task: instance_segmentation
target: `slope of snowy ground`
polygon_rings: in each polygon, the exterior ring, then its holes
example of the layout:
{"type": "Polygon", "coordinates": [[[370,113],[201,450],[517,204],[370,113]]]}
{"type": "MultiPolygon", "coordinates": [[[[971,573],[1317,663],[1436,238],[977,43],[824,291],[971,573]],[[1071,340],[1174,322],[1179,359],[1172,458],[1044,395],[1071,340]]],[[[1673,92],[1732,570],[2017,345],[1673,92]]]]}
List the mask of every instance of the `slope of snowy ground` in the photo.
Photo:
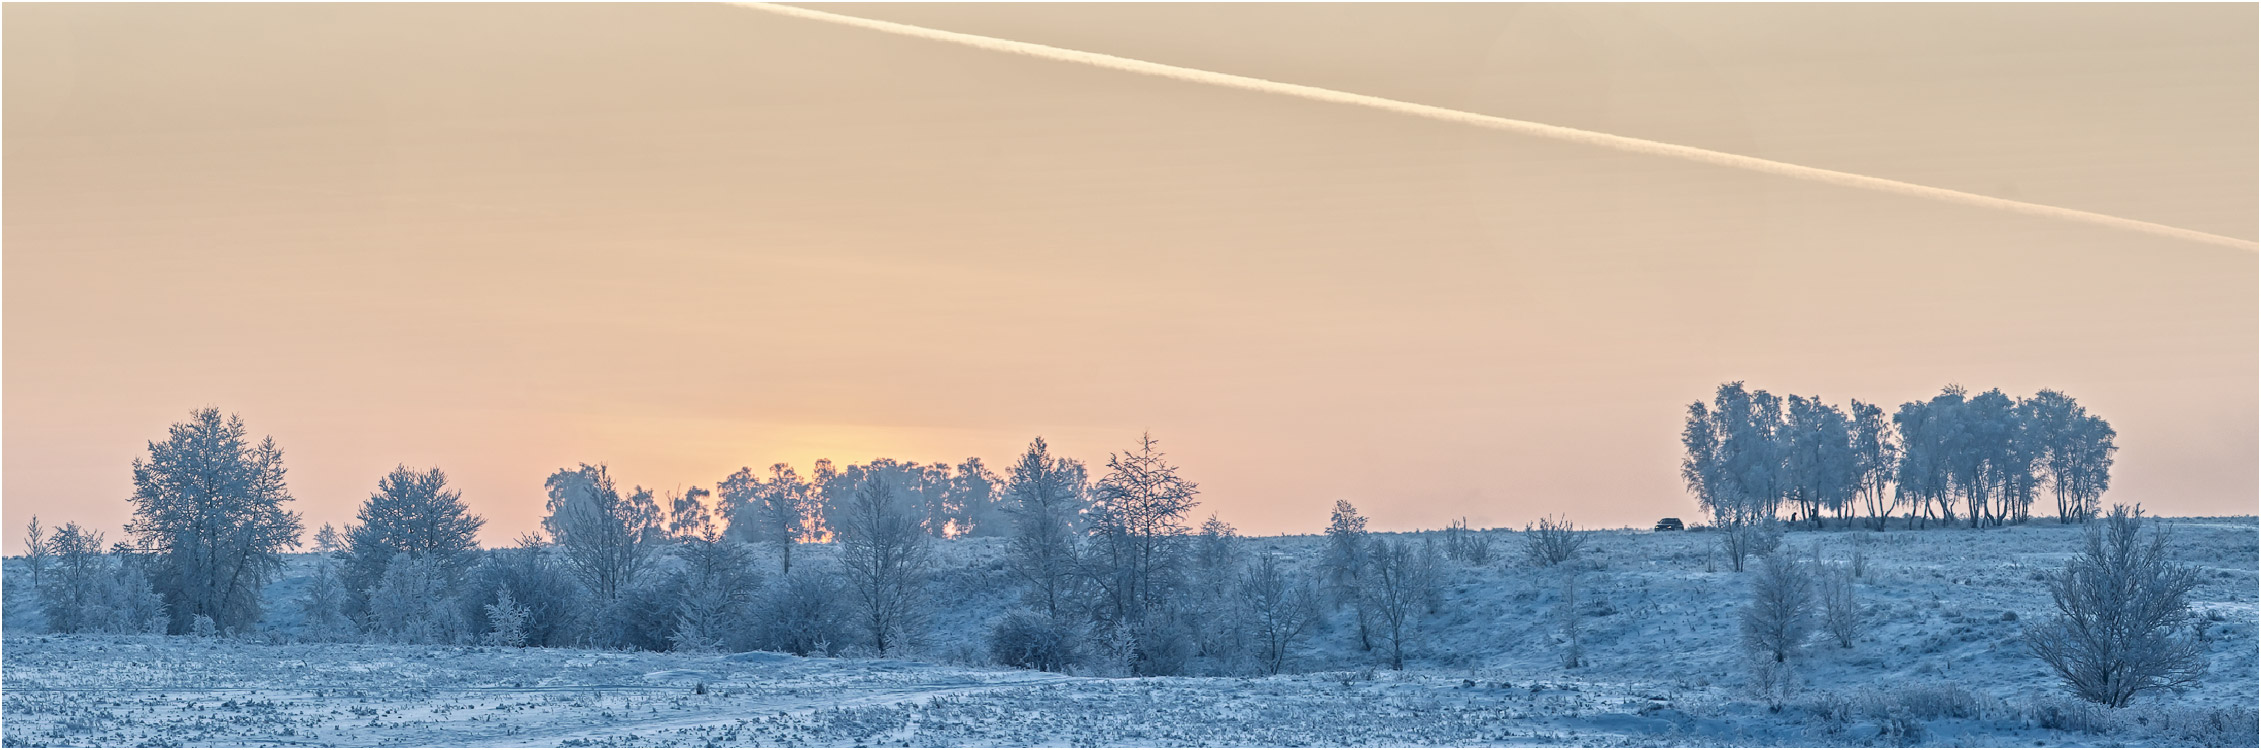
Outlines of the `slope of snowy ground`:
{"type": "MultiPolygon", "coordinates": [[[[805,659],[767,654],[710,655],[363,645],[272,645],[252,640],[22,635],[15,616],[0,652],[0,713],[7,745],[1465,745],[2255,745],[2260,559],[2255,518],[2176,519],[2175,556],[2205,573],[2196,595],[2212,663],[2205,683],[2112,712],[2075,703],[2017,640],[2021,625],[2051,609],[2039,577],[2077,550],[2081,531],[2048,523],[2002,529],[1791,533],[1787,543],[1837,562],[1864,548],[1868,575],[1858,585],[1871,628],[1850,650],[1818,641],[1800,661],[1798,695],[1778,713],[1751,698],[1736,645],[1736,613],[1748,581],[1711,556],[1709,534],[1600,531],[1578,569],[1586,663],[1565,669],[1554,615],[1562,574],[1505,560],[1482,566],[1449,565],[1444,606],[1425,619],[1405,673],[1387,671],[1384,655],[1361,650],[1347,612],[1335,614],[1295,659],[1300,675],[1108,678],[1002,670],[981,663],[980,634],[1007,603],[1001,545],[990,539],[946,542],[929,638],[907,660],[805,659]]],[[[1247,548],[1312,561],[1321,541],[1311,536],[1247,539],[1247,548]]],[[[1497,552],[1514,553],[1521,534],[1496,533],[1497,552]]],[[[286,578],[269,593],[279,601],[298,583],[286,578]]]]}

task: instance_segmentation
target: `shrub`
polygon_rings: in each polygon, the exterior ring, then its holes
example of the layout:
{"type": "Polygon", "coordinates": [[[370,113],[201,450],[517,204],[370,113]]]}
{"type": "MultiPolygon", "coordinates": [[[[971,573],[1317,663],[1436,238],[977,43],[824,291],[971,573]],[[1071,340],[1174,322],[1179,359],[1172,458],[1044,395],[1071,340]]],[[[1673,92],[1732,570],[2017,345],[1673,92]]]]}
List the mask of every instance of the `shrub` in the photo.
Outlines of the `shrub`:
{"type": "Polygon", "coordinates": [[[1526,525],[1525,557],[1535,567],[1549,567],[1567,562],[1577,557],[1586,543],[1586,533],[1577,531],[1573,523],[1566,518],[1547,517],[1541,519],[1534,525],[1526,525]]]}
{"type": "Polygon", "coordinates": [[[2188,595],[2198,582],[2193,568],[2172,562],[2166,556],[2167,531],[2156,528],[2147,543],[2140,539],[2141,510],[2117,505],[2110,515],[2088,530],[2085,551],[2047,581],[2058,616],[2029,626],[2024,632],[2027,648],[2051,667],[2078,698],[2116,707],[2125,707],[2140,693],[2197,683],[2206,665],[2204,649],[2190,633],[2188,595]]]}
{"type": "Polygon", "coordinates": [[[999,618],[990,631],[987,644],[990,657],[998,663],[1020,668],[1054,672],[1062,671],[1076,661],[1075,646],[1077,635],[1071,626],[1027,609],[1016,609],[999,618]]]}
{"type": "Polygon", "coordinates": [[[1138,676],[1173,676],[1183,674],[1192,654],[1192,639],[1190,630],[1172,618],[1155,617],[1135,630],[1135,661],[1133,667],[1138,676]]]}
{"type": "Polygon", "coordinates": [[[796,568],[771,589],[764,605],[766,612],[763,640],[772,648],[797,655],[833,655],[845,642],[845,612],[841,593],[832,576],[818,565],[805,564],[796,568]]]}
{"type": "Polygon", "coordinates": [[[1893,707],[1905,710],[1908,715],[1927,720],[1942,719],[1985,719],[2003,713],[2003,708],[1999,700],[1972,691],[1958,684],[1941,682],[1937,683],[1922,683],[1898,690],[1887,695],[1887,699],[1893,707]]]}
{"type": "Polygon", "coordinates": [[[1450,523],[1444,532],[1446,556],[1452,560],[1472,565],[1484,565],[1489,563],[1492,557],[1492,541],[1489,535],[1482,531],[1469,528],[1465,516],[1450,523]]]}
{"type": "Polygon", "coordinates": [[[2103,734],[2112,731],[2115,724],[2107,709],[2095,703],[2058,698],[2039,700],[2027,706],[2024,712],[2030,720],[2043,729],[2092,734],[2103,734]]]}
{"type": "Polygon", "coordinates": [[[2173,706],[2145,712],[2140,725],[2147,728],[2151,744],[2167,746],[2209,747],[2261,747],[2261,713],[2250,707],[2198,708],[2173,706]]]}

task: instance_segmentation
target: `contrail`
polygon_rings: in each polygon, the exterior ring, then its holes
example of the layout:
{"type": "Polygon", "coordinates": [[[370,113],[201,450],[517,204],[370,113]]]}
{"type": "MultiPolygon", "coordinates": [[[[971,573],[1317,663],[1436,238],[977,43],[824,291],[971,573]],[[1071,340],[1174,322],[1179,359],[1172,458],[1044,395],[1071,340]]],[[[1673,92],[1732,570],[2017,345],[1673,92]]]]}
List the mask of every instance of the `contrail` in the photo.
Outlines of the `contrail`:
{"type": "Polygon", "coordinates": [[[902,24],[769,3],[730,3],[739,6],[799,19],[818,21],[1002,53],[1090,66],[1187,82],[1344,105],[1639,154],[1663,157],[1844,187],[2028,215],[2251,251],[2261,251],[2261,243],[2161,224],[2048,205],[2024,202],[1687,146],[1468,112],[1378,97],[1023,42],[902,24]]]}

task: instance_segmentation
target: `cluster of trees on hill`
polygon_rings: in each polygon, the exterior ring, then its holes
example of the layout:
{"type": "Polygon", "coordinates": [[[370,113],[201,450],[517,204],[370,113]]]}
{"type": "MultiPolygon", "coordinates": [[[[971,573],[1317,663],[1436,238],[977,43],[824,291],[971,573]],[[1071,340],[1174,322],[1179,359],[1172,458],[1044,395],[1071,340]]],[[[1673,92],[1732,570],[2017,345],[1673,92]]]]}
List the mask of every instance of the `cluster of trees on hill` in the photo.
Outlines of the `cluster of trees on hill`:
{"type": "Polygon", "coordinates": [[[1907,402],[1888,414],[1882,407],[1853,399],[1848,410],[1797,394],[1784,398],[1734,382],[1720,385],[1711,403],[1691,403],[1682,434],[1684,482],[1719,527],[1742,527],[1786,517],[1821,526],[1826,517],[1849,519],[1863,515],[1877,529],[1904,508],[1909,525],[1957,522],[1957,502],[1972,528],[2027,520],[2033,502],[2044,487],[2053,493],[2062,522],[2084,521],[2094,515],[2109,484],[2115,435],[2108,423],[2060,392],[2046,390],[2019,400],[1994,389],[1973,396],[1953,384],[1928,400],[1907,402]]]}

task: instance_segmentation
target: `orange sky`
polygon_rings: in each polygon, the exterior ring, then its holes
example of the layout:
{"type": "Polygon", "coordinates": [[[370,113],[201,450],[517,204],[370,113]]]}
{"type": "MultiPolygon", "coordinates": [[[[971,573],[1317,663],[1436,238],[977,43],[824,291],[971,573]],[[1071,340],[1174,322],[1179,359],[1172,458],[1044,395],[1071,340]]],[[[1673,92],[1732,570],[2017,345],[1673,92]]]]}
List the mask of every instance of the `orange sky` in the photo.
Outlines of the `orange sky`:
{"type": "MultiPolygon", "coordinates": [[[[547,472],[605,460],[625,483],[708,486],[737,466],[872,459],[1009,461],[1033,434],[1095,465],[1150,427],[1225,519],[1255,533],[1316,531],[1335,497],[1352,499],[1383,529],[1519,523],[1553,511],[1610,526],[1694,513],[1676,477],[1680,410],[1724,379],[1784,392],[1900,403],[1945,385],[2068,390],[2121,432],[2113,500],[2168,514],[2254,513],[2257,490],[2256,256],[2247,252],[1797,182],[1368,112],[969,50],[712,5],[29,5],[4,8],[4,520],[11,554],[28,515],[115,530],[128,514],[129,460],[193,408],[218,405],[281,442],[308,525],[344,521],[394,463],[446,468],[497,544],[536,524],[547,472]]],[[[1921,5],[1881,6],[854,5],[840,12],[1577,127],[2256,238],[2256,6],[1921,5]]]]}

